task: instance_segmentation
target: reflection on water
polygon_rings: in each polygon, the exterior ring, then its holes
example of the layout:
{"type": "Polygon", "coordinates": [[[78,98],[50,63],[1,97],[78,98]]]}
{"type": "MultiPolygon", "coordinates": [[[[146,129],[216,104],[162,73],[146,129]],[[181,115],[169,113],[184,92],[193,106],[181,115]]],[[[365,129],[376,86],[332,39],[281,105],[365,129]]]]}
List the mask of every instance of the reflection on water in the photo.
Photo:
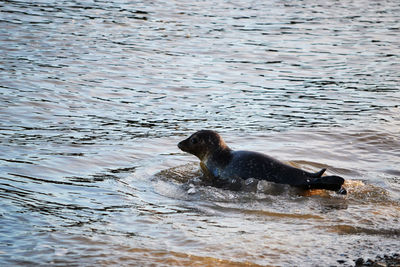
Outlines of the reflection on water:
{"type": "Polygon", "coordinates": [[[397,1],[310,2],[184,1],[80,1],[38,1],[2,1],[0,6],[0,261],[2,265],[35,265],[39,264],[78,265],[110,264],[157,265],[265,265],[354,264],[354,259],[398,252],[400,205],[400,127],[399,54],[400,8],[397,1]],[[312,172],[327,167],[327,173],[345,177],[349,194],[344,197],[323,190],[303,193],[265,183],[251,184],[244,192],[233,192],[210,187],[201,182],[196,158],[178,151],[176,145],[183,137],[201,128],[218,129],[232,148],[260,151],[312,172]]]}

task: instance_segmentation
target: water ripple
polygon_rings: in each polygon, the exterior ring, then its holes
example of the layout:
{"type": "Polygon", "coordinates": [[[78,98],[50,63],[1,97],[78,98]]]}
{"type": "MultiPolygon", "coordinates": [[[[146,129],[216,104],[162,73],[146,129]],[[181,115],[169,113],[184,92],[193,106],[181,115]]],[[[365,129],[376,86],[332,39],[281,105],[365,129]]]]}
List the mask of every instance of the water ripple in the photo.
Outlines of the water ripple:
{"type": "Polygon", "coordinates": [[[0,241],[0,262],[4,265],[148,264],[177,265],[253,264],[268,265],[337,265],[339,254],[344,255],[340,261],[352,266],[354,258],[397,250],[398,242],[391,237],[398,235],[399,189],[399,130],[400,8],[395,0],[338,2],[289,1],[213,1],[25,1],[14,0],[0,2],[0,241]],[[349,181],[351,195],[342,200],[330,195],[270,195],[265,192],[230,192],[184,182],[199,175],[198,170],[175,168],[196,159],[177,150],[176,143],[190,133],[203,128],[215,129],[222,133],[234,148],[256,150],[310,170],[328,166],[328,172],[345,176],[349,181]]]}

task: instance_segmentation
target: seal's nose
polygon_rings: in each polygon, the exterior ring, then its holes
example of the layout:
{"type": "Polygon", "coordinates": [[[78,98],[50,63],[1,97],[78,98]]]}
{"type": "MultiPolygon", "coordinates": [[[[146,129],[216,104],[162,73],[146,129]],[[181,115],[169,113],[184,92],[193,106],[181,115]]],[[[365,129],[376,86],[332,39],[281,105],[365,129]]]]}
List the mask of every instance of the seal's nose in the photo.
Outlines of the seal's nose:
{"type": "Polygon", "coordinates": [[[179,149],[183,150],[183,148],[182,141],[177,144],[177,145],[179,149]]]}

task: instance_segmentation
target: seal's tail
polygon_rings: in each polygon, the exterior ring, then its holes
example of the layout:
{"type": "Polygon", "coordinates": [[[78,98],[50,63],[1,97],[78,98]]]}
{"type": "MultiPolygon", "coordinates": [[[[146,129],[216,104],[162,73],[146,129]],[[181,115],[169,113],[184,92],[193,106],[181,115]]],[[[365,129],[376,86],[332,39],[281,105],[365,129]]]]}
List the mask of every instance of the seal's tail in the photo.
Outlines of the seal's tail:
{"type": "Polygon", "coordinates": [[[324,177],[312,178],[307,180],[306,184],[302,186],[305,189],[324,189],[329,190],[336,191],[341,194],[346,194],[346,191],[342,186],[345,180],[341,177],[337,176],[322,176],[324,177]]]}

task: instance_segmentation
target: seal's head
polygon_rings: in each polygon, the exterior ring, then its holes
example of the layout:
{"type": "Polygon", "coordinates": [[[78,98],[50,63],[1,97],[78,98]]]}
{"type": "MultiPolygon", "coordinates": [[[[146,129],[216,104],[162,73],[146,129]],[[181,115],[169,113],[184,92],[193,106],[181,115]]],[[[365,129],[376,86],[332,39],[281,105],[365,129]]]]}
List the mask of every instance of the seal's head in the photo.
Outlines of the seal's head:
{"type": "Polygon", "coordinates": [[[214,152],[223,150],[228,148],[227,146],[221,137],[217,132],[209,130],[202,130],[193,134],[188,138],[180,142],[178,146],[182,151],[190,153],[198,157],[201,161],[205,160],[208,156],[214,152]]]}

